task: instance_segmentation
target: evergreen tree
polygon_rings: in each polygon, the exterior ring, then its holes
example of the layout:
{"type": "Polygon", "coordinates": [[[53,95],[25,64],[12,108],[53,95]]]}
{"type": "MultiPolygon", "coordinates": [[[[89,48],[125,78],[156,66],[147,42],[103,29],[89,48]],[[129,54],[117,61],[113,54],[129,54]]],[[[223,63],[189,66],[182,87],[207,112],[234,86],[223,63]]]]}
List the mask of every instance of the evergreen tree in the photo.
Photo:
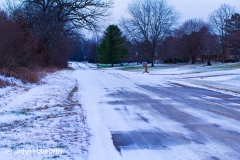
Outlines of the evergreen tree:
{"type": "Polygon", "coordinates": [[[102,63],[110,63],[112,66],[113,68],[113,64],[118,63],[120,63],[123,58],[128,54],[128,51],[126,47],[126,41],[125,37],[122,36],[122,32],[121,31],[118,27],[117,25],[110,25],[106,30],[104,33],[104,36],[102,41],[100,45],[97,50],[99,61],[102,63]]]}

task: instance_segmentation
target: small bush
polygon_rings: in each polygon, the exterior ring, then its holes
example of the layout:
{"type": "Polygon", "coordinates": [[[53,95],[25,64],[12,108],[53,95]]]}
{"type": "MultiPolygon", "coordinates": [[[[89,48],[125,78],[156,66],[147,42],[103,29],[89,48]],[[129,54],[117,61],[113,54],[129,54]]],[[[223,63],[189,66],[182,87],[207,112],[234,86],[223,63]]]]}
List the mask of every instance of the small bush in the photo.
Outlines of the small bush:
{"type": "Polygon", "coordinates": [[[235,63],[235,60],[231,59],[227,59],[226,58],[225,63],[235,63]]]}
{"type": "Polygon", "coordinates": [[[186,59],[176,58],[172,59],[174,58],[168,58],[166,59],[165,59],[163,63],[188,63],[188,60],[186,59]]]}
{"type": "Polygon", "coordinates": [[[163,63],[173,63],[173,59],[172,58],[168,58],[164,60],[163,63]]]}

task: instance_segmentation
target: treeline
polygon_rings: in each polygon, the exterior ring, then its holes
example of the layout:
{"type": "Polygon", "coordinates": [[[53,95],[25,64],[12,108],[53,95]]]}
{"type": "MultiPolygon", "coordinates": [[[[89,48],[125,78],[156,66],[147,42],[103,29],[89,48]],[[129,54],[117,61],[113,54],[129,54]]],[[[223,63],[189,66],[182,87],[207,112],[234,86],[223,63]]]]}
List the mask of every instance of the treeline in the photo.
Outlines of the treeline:
{"type": "MultiPolygon", "coordinates": [[[[1,26],[0,45],[0,69],[2,73],[8,71],[19,70],[21,68],[33,70],[37,68],[46,68],[53,67],[62,68],[67,67],[67,62],[69,59],[80,61],[88,61],[94,63],[101,63],[97,54],[97,49],[104,38],[95,37],[88,39],[84,39],[81,31],[84,29],[91,30],[96,32],[100,31],[102,20],[104,20],[110,15],[108,11],[112,6],[112,1],[94,0],[47,0],[43,1],[33,0],[23,0],[17,5],[8,4],[7,11],[2,10],[0,13],[1,26]]],[[[239,41],[240,37],[239,14],[234,9],[234,7],[224,4],[218,9],[208,16],[210,21],[206,22],[201,19],[191,19],[178,26],[177,25],[180,15],[173,6],[169,5],[166,0],[141,0],[130,3],[127,9],[127,18],[122,18],[119,25],[127,41],[123,44],[128,50],[128,54],[120,59],[121,62],[137,62],[146,61],[151,62],[153,67],[156,61],[159,60],[169,63],[187,62],[196,63],[196,61],[208,61],[209,65],[211,60],[226,62],[233,61],[231,62],[239,61],[240,53],[239,41]]],[[[112,63],[110,59],[109,63],[112,63]]]]}
{"type": "Polygon", "coordinates": [[[145,60],[152,62],[152,66],[156,60],[160,60],[166,63],[170,63],[189,62],[193,63],[207,61],[209,65],[211,60],[222,62],[238,62],[240,59],[240,14],[235,11],[234,7],[224,4],[218,9],[209,15],[209,21],[204,21],[201,19],[191,19],[176,27],[176,19],[179,19],[178,15],[175,10],[168,5],[166,1],[162,0],[161,1],[151,0],[148,1],[144,0],[133,3],[127,8],[131,18],[123,19],[122,25],[131,41],[131,50],[130,61],[140,61],[145,60]],[[154,4],[161,3],[158,5],[152,5],[153,2],[154,4]],[[160,16],[153,17],[158,14],[160,16]],[[149,15],[155,15],[153,16],[147,16],[149,15]],[[166,17],[163,19],[160,17],[166,17]]]}
{"type": "Polygon", "coordinates": [[[6,9],[0,11],[0,55],[0,69],[2,74],[9,75],[14,71],[19,72],[22,68],[30,70],[36,70],[40,68],[47,68],[52,67],[63,68],[67,67],[67,63],[73,52],[77,50],[79,46],[78,42],[82,39],[83,35],[81,33],[83,29],[97,32],[100,28],[101,21],[106,19],[109,14],[109,8],[111,8],[113,4],[111,0],[106,1],[100,0],[71,0],[67,1],[63,0],[46,0],[42,1],[36,0],[21,0],[16,6],[8,1],[6,9]]]}
{"type": "MultiPolygon", "coordinates": [[[[164,59],[166,63],[175,63],[183,61],[184,62],[190,61],[195,64],[197,60],[201,62],[207,61],[209,65],[211,60],[222,62],[239,62],[240,58],[240,15],[237,13],[235,13],[230,16],[230,19],[225,19],[223,24],[217,28],[213,28],[213,23],[217,21],[205,22],[200,19],[196,19],[188,20],[177,29],[175,31],[173,36],[170,36],[165,39],[160,47],[160,54],[158,58],[164,59]],[[218,28],[222,30],[217,33],[218,28]]],[[[209,17],[212,18],[217,18],[215,17],[209,17]]]]}
{"type": "MultiPolygon", "coordinates": [[[[126,37],[127,41],[124,47],[127,47],[129,54],[120,60],[123,62],[136,62],[149,61],[153,67],[157,59],[166,63],[171,63],[190,62],[194,64],[198,61],[202,62],[206,61],[210,65],[212,60],[220,62],[238,62],[240,58],[240,14],[235,11],[234,7],[224,4],[210,14],[207,22],[197,18],[188,20],[181,24],[177,24],[181,14],[177,12],[174,7],[168,4],[166,0],[142,0],[138,1],[134,1],[128,5],[127,12],[127,18],[122,18],[119,26],[126,37]]],[[[104,41],[104,37],[102,38],[94,38],[82,41],[81,46],[82,50],[74,55],[74,59],[86,60],[93,62],[107,63],[106,61],[100,60],[98,55],[96,54],[98,46],[104,41]]],[[[108,59],[108,63],[112,63],[112,61],[108,59]]]]}
{"type": "Polygon", "coordinates": [[[206,59],[210,65],[210,61],[213,57],[218,51],[218,39],[217,35],[213,34],[212,32],[209,24],[205,22],[200,19],[191,19],[182,24],[179,28],[174,31],[174,35],[170,36],[165,39],[160,47],[160,54],[159,58],[163,59],[165,63],[170,63],[187,62],[191,61],[193,65],[197,60],[202,62],[206,59]]]}

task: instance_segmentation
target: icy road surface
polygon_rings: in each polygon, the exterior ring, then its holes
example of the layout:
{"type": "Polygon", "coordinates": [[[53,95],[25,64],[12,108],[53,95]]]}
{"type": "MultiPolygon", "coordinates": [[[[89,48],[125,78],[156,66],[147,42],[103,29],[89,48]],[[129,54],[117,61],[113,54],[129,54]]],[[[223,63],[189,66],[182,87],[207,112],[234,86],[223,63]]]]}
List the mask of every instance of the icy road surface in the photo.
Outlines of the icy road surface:
{"type": "Polygon", "coordinates": [[[90,68],[84,64],[72,65],[76,70],[71,75],[77,79],[81,97],[80,101],[83,107],[86,111],[87,120],[92,136],[90,142],[89,154],[88,159],[93,160],[119,159],[130,160],[165,160],[169,159],[176,160],[193,160],[202,159],[211,160],[240,160],[240,98],[238,95],[222,93],[215,91],[202,88],[192,87],[178,83],[176,79],[172,83],[166,76],[145,74],[109,69],[98,69],[90,68]]]}

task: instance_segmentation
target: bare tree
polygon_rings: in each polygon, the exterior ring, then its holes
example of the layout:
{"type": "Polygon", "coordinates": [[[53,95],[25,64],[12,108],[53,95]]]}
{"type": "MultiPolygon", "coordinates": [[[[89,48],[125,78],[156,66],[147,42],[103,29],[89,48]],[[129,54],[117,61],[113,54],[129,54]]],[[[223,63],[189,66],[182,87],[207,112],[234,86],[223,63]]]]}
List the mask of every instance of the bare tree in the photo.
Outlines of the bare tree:
{"type": "Polygon", "coordinates": [[[202,56],[203,57],[205,45],[206,41],[204,40],[207,33],[205,34],[201,33],[204,31],[203,28],[209,28],[209,25],[206,23],[201,19],[190,19],[183,23],[175,32],[175,36],[179,39],[177,43],[177,47],[182,54],[192,59],[192,64],[194,64],[195,63],[198,56],[202,56]]]}
{"type": "Polygon", "coordinates": [[[175,37],[181,37],[186,34],[186,35],[190,35],[193,32],[198,32],[200,31],[202,27],[206,27],[208,24],[201,19],[197,18],[193,19],[190,19],[186,21],[180,26],[178,27],[180,28],[176,29],[174,35],[175,33],[175,37]]]}
{"type": "Polygon", "coordinates": [[[35,63],[41,61],[35,51],[37,50],[37,43],[38,41],[31,31],[26,29],[26,25],[27,25],[25,21],[16,22],[10,18],[8,16],[4,11],[0,11],[0,24],[1,22],[0,31],[1,29],[0,38],[0,68],[29,67],[35,63]],[[39,60],[35,61],[35,58],[39,60]]]}
{"type": "MultiPolygon", "coordinates": [[[[217,37],[216,35],[211,33],[210,29],[206,27],[203,27],[199,32],[201,40],[201,45],[202,57],[203,55],[202,59],[205,56],[207,56],[208,61],[207,64],[210,65],[211,65],[211,58],[216,54],[217,42],[217,37]]],[[[203,60],[202,61],[203,63],[203,60]]]]}
{"type": "Polygon", "coordinates": [[[226,31],[227,25],[227,20],[230,19],[231,19],[231,17],[235,12],[235,8],[231,6],[226,4],[222,4],[219,9],[215,10],[209,17],[209,21],[210,21],[212,25],[215,30],[216,33],[219,37],[219,42],[221,47],[222,57],[222,61],[224,64],[225,60],[226,53],[227,47],[227,42],[226,44],[227,39],[227,35],[226,31]]]}
{"type": "Polygon", "coordinates": [[[161,59],[165,60],[170,59],[174,62],[176,58],[183,58],[184,60],[184,56],[180,54],[179,53],[179,49],[178,51],[177,46],[178,38],[171,36],[170,36],[166,38],[163,42],[161,46],[160,51],[159,59],[161,59]]]}
{"type": "Polygon", "coordinates": [[[169,5],[166,0],[135,0],[134,2],[128,5],[127,12],[129,14],[128,18],[122,18],[121,24],[127,34],[129,39],[133,41],[141,47],[144,51],[148,53],[151,58],[152,62],[152,66],[154,66],[154,60],[155,56],[158,51],[158,47],[165,38],[170,35],[172,28],[180,16],[176,11],[175,8],[169,5]]]}
{"type": "Polygon", "coordinates": [[[201,45],[200,47],[201,43],[200,36],[199,32],[193,32],[189,35],[186,34],[181,37],[178,41],[177,47],[178,49],[182,54],[183,55],[187,56],[187,57],[191,58],[192,62],[193,65],[195,63],[198,56],[200,55],[201,51],[201,45]]]}
{"type": "Polygon", "coordinates": [[[21,5],[18,4],[15,6],[10,3],[9,2],[8,6],[10,13],[15,20],[16,21],[26,20],[29,25],[29,28],[33,29],[35,35],[40,39],[40,46],[44,46],[47,54],[45,60],[46,64],[51,65],[56,65],[62,67],[66,66],[69,55],[73,42],[82,37],[81,32],[84,29],[90,30],[96,32],[100,30],[102,22],[105,21],[110,14],[109,10],[112,6],[113,2],[112,0],[19,0],[21,3],[21,5]]]}
{"type": "MultiPolygon", "coordinates": [[[[42,29],[48,29],[49,26],[58,24],[60,26],[70,30],[75,29],[86,29],[94,31],[98,31],[101,25],[100,21],[106,20],[110,13],[109,9],[113,6],[113,0],[20,0],[22,4],[21,8],[23,12],[23,15],[17,15],[20,16],[24,16],[29,21],[33,23],[37,23],[39,26],[41,22],[42,29]]],[[[22,13],[16,11],[16,7],[11,7],[11,4],[8,4],[8,8],[13,8],[13,12],[16,14],[22,14],[22,13]]]]}

